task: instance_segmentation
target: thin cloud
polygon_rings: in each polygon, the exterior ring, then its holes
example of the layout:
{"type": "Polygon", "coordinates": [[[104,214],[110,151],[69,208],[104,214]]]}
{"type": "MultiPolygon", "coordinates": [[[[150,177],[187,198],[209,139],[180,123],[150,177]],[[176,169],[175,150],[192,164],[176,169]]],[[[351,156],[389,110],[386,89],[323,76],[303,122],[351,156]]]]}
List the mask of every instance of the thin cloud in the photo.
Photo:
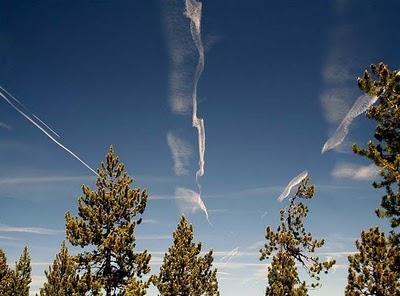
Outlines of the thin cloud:
{"type": "Polygon", "coordinates": [[[336,178],[349,178],[355,180],[371,180],[375,178],[379,175],[379,171],[375,164],[372,164],[367,166],[357,165],[349,163],[342,163],[335,166],[332,172],[332,176],[336,178]]]}
{"type": "Polygon", "coordinates": [[[85,176],[46,176],[24,177],[18,177],[4,178],[0,178],[0,186],[3,185],[19,185],[35,183],[46,183],[65,182],[69,182],[84,181],[93,180],[96,178],[93,176],[89,176],[83,175],[85,176]]]}
{"type": "Polygon", "coordinates": [[[0,128],[10,130],[12,129],[11,126],[3,122],[0,122],[0,128]]]}
{"type": "Polygon", "coordinates": [[[24,233],[28,234],[47,235],[54,235],[59,234],[65,232],[61,230],[59,230],[36,227],[24,227],[14,226],[0,225],[0,234],[1,232],[12,233],[24,233]]]}
{"type": "Polygon", "coordinates": [[[189,164],[190,158],[192,154],[192,150],[189,144],[179,137],[172,132],[167,132],[167,142],[170,149],[171,153],[174,163],[174,171],[177,176],[187,175],[188,171],[187,167],[189,164]]]}
{"type": "Polygon", "coordinates": [[[167,240],[171,239],[171,236],[169,235],[139,235],[135,237],[138,239],[136,240],[167,240]]]}

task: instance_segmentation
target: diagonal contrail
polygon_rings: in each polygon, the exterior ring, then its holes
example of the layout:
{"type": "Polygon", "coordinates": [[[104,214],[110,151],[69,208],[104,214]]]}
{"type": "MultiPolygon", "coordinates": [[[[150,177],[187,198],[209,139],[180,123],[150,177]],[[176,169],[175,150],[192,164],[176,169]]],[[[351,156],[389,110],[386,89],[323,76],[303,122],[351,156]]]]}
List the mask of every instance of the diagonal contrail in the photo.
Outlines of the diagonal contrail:
{"type": "MultiPolygon", "coordinates": [[[[2,92],[4,91],[0,91],[0,96],[9,104],[21,115],[26,118],[26,119],[40,130],[55,143],[79,161],[91,171],[98,176],[97,172],[82,160],[74,153],[62,144],[59,142],[42,127],[19,108],[2,92]]],[[[2,87],[1,90],[5,90],[2,87]]],[[[5,92],[6,94],[9,92],[5,92]]],[[[21,104],[20,102],[21,106],[24,106],[21,104]]]]}
{"type": "Polygon", "coordinates": [[[21,107],[27,111],[32,114],[33,117],[37,120],[44,126],[52,133],[56,136],[59,137],[60,137],[58,133],[57,133],[44,122],[37,116],[30,111],[29,110],[29,109],[24,106],[20,101],[4,88],[1,86],[0,85],[0,90],[2,91],[7,95],[13,100],[18,103],[21,107]]]}

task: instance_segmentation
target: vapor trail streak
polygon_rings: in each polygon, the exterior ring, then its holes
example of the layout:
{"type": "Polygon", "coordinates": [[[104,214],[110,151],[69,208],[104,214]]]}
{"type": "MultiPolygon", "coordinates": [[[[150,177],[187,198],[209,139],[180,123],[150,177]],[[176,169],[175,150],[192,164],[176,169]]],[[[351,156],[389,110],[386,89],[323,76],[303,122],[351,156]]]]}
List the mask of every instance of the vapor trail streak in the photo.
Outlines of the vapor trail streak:
{"type": "Polygon", "coordinates": [[[225,256],[220,259],[220,261],[225,261],[224,264],[224,266],[228,264],[231,260],[231,259],[237,255],[238,255],[239,251],[239,247],[236,247],[225,256]]]}
{"type": "Polygon", "coordinates": [[[50,131],[55,135],[58,137],[60,137],[57,133],[44,122],[38,117],[34,114],[27,108],[16,98],[9,92],[4,88],[0,86],[0,90],[2,91],[12,99],[16,102],[27,111],[32,114],[33,117],[37,120],[50,131]]]}
{"type": "Polygon", "coordinates": [[[197,88],[199,80],[204,69],[204,49],[201,38],[201,23],[202,3],[195,0],[186,0],[185,16],[190,19],[190,28],[193,41],[198,51],[199,57],[194,79],[192,98],[193,109],[192,118],[192,126],[196,128],[198,132],[199,160],[199,168],[196,173],[196,180],[200,190],[198,178],[204,175],[204,167],[205,163],[204,159],[205,151],[205,133],[204,122],[203,118],[197,117],[197,88]]]}
{"type": "Polygon", "coordinates": [[[74,153],[66,147],[59,142],[51,135],[44,129],[32,119],[27,115],[4,95],[0,90],[0,96],[9,104],[21,115],[24,117],[35,126],[40,130],[55,143],[62,148],[79,161],[91,171],[98,176],[97,172],[82,160],[74,153]]]}
{"type": "Polygon", "coordinates": [[[278,201],[282,202],[290,193],[293,188],[299,184],[303,180],[308,176],[308,172],[307,171],[303,171],[302,173],[292,179],[288,184],[284,190],[278,198],[278,201]]]}
{"type": "Polygon", "coordinates": [[[176,199],[183,212],[187,212],[188,211],[194,213],[197,209],[201,209],[205,214],[208,222],[211,225],[206,207],[203,201],[200,196],[200,194],[190,189],[185,188],[181,187],[177,187],[175,193],[176,199]]]}
{"type": "Polygon", "coordinates": [[[378,97],[373,97],[366,95],[361,95],[356,101],[344,118],[333,135],[326,141],[322,149],[322,154],[327,151],[336,147],[341,144],[347,135],[349,131],[349,127],[352,122],[355,118],[363,113],[377,101],[378,97]]]}

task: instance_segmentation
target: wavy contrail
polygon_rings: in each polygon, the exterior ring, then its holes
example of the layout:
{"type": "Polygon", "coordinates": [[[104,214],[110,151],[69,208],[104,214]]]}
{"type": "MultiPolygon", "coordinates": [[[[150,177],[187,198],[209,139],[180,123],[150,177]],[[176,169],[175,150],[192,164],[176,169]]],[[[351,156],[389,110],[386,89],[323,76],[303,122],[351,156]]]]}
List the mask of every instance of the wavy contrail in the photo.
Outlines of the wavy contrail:
{"type": "Polygon", "coordinates": [[[282,202],[290,193],[293,188],[299,184],[303,180],[308,176],[308,172],[306,171],[304,171],[292,179],[288,184],[284,190],[278,198],[278,201],[282,202]]]}
{"type": "MultiPolygon", "coordinates": [[[[98,175],[97,172],[82,160],[74,153],[62,144],[59,142],[42,127],[19,108],[1,91],[0,92],[0,96],[9,104],[21,115],[26,118],[26,119],[40,130],[55,143],[62,148],[79,161],[91,171],[96,175],[98,175]]],[[[23,106],[17,99],[16,101],[22,106],[23,106]]],[[[0,89],[4,91],[3,87],[0,89]]],[[[6,92],[4,93],[8,94],[10,93],[6,92]]]]}
{"type": "Polygon", "coordinates": [[[347,135],[349,131],[349,127],[353,120],[358,116],[365,112],[377,101],[378,97],[372,97],[368,95],[363,95],[358,97],[358,98],[352,107],[346,115],[342,121],[333,135],[327,140],[322,149],[321,155],[322,154],[327,151],[336,147],[341,144],[347,135]]]}
{"type": "Polygon", "coordinates": [[[190,19],[190,28],[193,41],[198,51],[199,57],[194,79],[192,98],[193,109],[192,118],[192,126],[196,128],[198,132],[199,160],[199,168],[196,173],[196,181],[200,189],[201,187],[199,183],[198,178],[204,175],[204,167],[205,163],[204,159],[205,151],[205,133],[204,122],[203,118],[199,118],[197,115],[197,88],[199,80],[204,69],[204,49],[201,38],[201,21],[202,3],[195,0],[186,0],[185,16],[190,19]]]}

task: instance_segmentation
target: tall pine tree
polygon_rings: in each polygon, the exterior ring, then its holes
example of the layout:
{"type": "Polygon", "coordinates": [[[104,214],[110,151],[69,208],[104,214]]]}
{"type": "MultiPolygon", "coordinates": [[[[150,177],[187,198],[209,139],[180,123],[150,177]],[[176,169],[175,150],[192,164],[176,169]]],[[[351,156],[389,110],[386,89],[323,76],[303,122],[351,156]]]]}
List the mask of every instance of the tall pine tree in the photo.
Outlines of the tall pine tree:
{"type": "Polygon", "coordinates": [[[51,296],[55,295],[62,296],[76,296],[81,295],[79,289],[78,282],[77,263],[75,258],[69,255],[67,247],[64,241],[60,247],[60,252],[57,254],[52,266],[49,267],[49,271],[45,271],[46,281],[40,291],[40,296],[51,296]]]}
{"type": "Polygon", "coordinates": [[[268,269],[268,283],[265,296],[303,296],[308,295],[306,282],[300,279],[296,265],[298,262],[314,281],[311,283],[311,287],[315,288],[319,286],[320,274],[323,270],[326,274],[330,268],[335,264],[334,260],[321,261],[319,257],[308,255],[324,245],[324,240],[313,239],[312,234],[306,231],[304,225],[304,220],[308,213],[308,207],[303,203],[298,201],[301,199],[305,200],[313,198],[314,192],[314,186],[309,184],[309,178],[305,178],[299,186],[296,194],[291,197],[289,206],[280,211],[280,224],[275,232],[269,225],[266,230],[266,243],[260,251],[261,255],[260,260],[268,259],[272,257],[272,262],[268,269]]]}
{"type": "Polygon", "coordinates": [[[216,269],[212,270],[213,255],[211,250],[203,256],[200,255],[201,249],[201,243],[193,243],[193,228],[184,215],[182,216],[176,230],[173,235],[174,243],[168,250],[164,257],[160,272],[157,277],[153,277],[153,281],[159,291],[161,296],[215,296],[219,295],[216,269]]]}
{"type": "Polygon", "coordinates": [[[7,266],[7,261],[5,253],[0,249],[0,295],[6,296],[10,295],[11,290],[10,289],[11,282],[12,276],[12,272],[8,265],[7,266]]]}
{"type": "Polygon", "coordinates": [[[382,199],[381,208],[377,210],[378,216],[390,218],[392,227],[395,228],[400,225],[400,71],[391,71],[385,64],[381,63],[378,65],[371,64],[371,70],[376,79],[373,79],[370,73],[366,70],[362,78],[358,78],[358,84],[362,91],[371,96],[378,97],[378,103],[367,110],[367,117],[375,121],[377,124],[374,135],[375,141],[368,141],[368,148],[362,148],[357,145],[353,145],[354,152],[370,159],[379,167],[383,180],[379,182],[374,182],[374,187],[379,188],[385,188],[386,192],[382,199]]]}
{"type": "Polygon", "coordinates": [[[95,191],[90,190],[87,186],[83,185],[83,196],[79,198],[78,216],[73,216],[70,212],[65,213],[67,239],[75,246],[88,247],[87,251],[78,256],[81,280],[86,284],[93,295],[97,295],[104,289],[106,296],[115,295],[124,295],[128,282],[135,277],[140,278],[151,270],[149,264],[151,256],[147,251],[139,253],[134,251],[136,246],[135,227],[142,222],[140,217],[145,210],[148,196],[146,191],[131,187],[133,180],[126,172],[124,164],[120,162],[112,147],[108,151],[105,162],[101,164],[98,174],[95,191]]]}
{"type": "Polygon", "coordinates": [[[31,261],[27,247],[26,246],[23,250],[21,255],[19,259],[16,263],[15,268],[11,273],[10,288],[10,295],[15,296],[29,296],[29,286],[31,282],[31,261]]]}
{"type": "Polygon", "coordinates": [[[367,110],[367,117],[377,122],[374,135],[375,141],[369,140],[367,149],[353,144],[354,152],[369,159],[379,168],[382,179],[372,184],[376,188],[384,188],[386,193],[382,198],[381,207],[375,211],[380,218],[390,218],[392,230],[388,236],[376,228],[361,232],[361,240],[356,242],[358,253],[349,256],[349,268],[348,283],[346,287],[346,296],[364,296],[375,295],[379,296],[400,295],[400,234],[398,230],[400,223],[400,104],[400,71],[391,71],[385,64],[371,65],[372,75],[366,70],[361,78],[358,78],[358,84],[361,90],[373,97],[377,97],[377,103],[367,110]]]}
{"type": "Polygon", "coordinates": [[[393,245],[383,232],[379,231],[378,227],[374,227],[367,231],[363,231],[361,235],[361,240],[356,242],[356,246],[358,251],[356,254],[349,256],[349,269],[348,282],[345,293],[346,296],[400,296],[400,272],[394,272],[395,270],[399,271],[400,267],[400,250],[397,246],[393,245]]]}

